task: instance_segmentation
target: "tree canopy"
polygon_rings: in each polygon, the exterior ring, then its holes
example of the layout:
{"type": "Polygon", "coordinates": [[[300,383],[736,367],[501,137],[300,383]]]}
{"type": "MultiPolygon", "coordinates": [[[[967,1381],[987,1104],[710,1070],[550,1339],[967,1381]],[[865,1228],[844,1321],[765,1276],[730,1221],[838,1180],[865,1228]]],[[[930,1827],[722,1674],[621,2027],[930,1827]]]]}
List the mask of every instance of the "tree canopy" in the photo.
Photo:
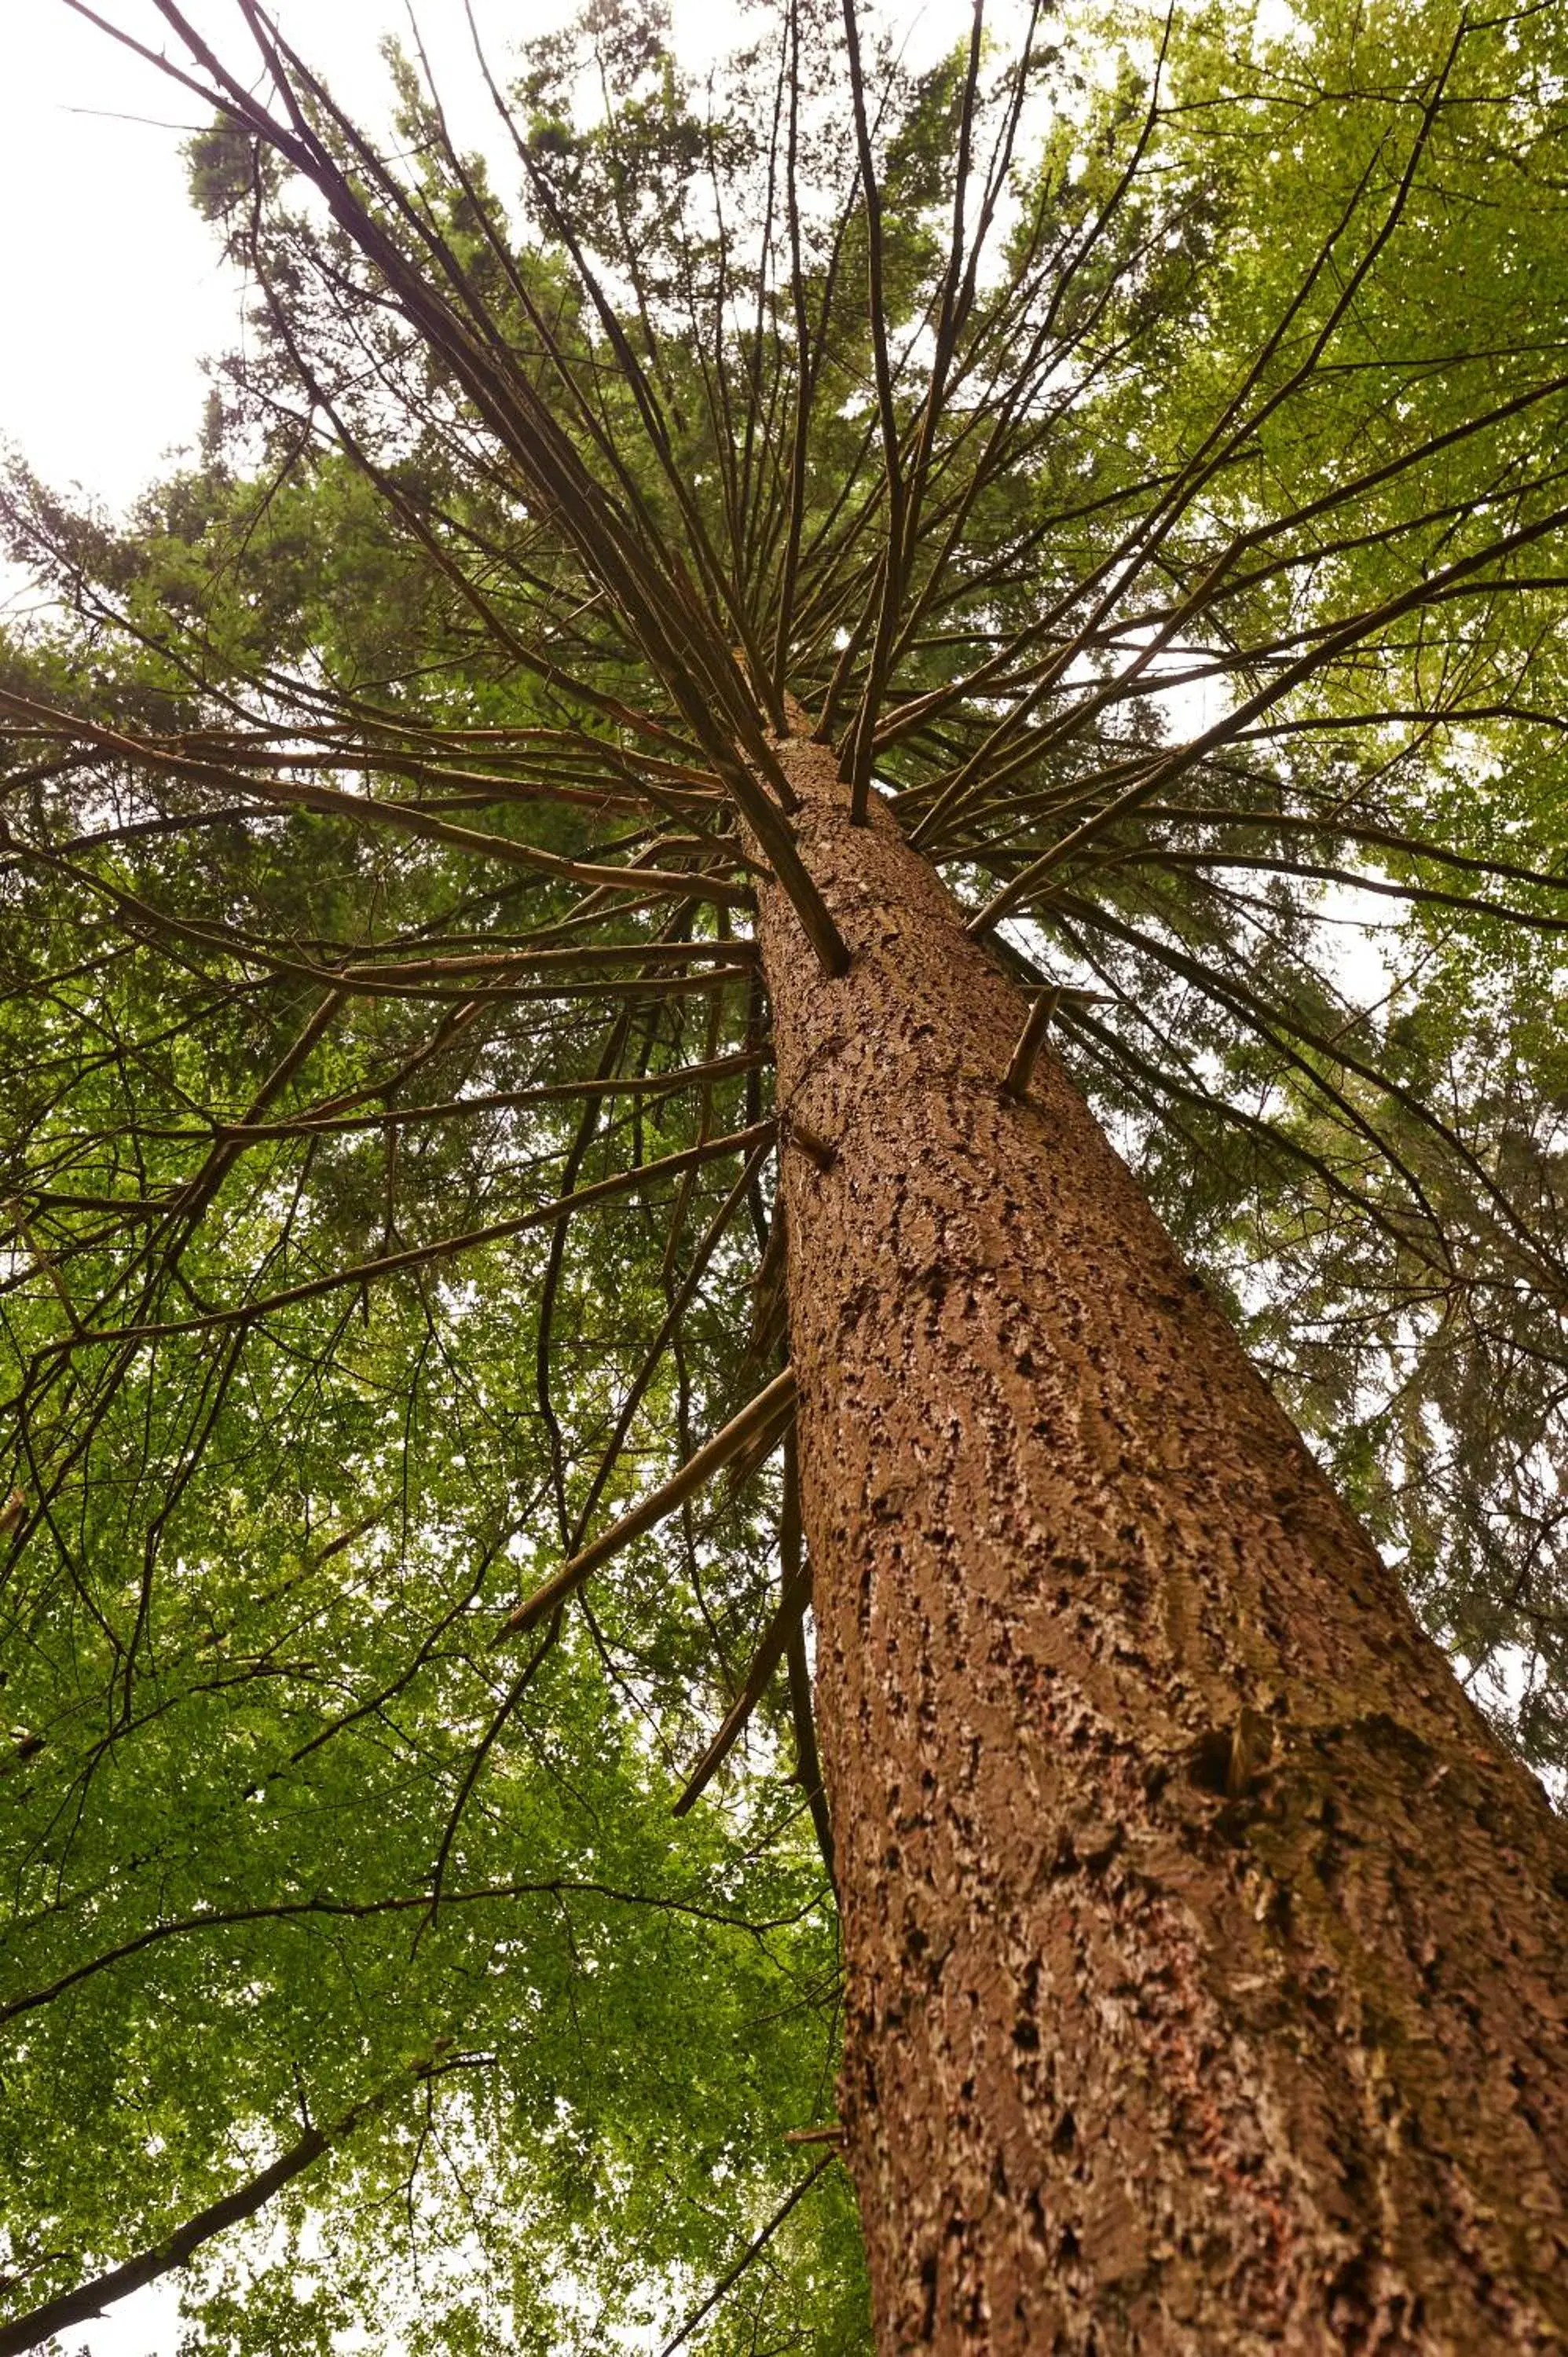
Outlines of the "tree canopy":
{"type": "Polygon", "coordinates": [[[5,2295],[23,2320],[122,2264],[197,2257],[186,2291],[205,2347],[447,2349],[858,2350],[867,2336],[852,2201],[831,2145],[838,1974],[792,1468],[773,1157],[820,1143],[777,1128],[751,888],[770,868],[830,971],[841,945],[793,847],[775,737],[802,706],[862,797],[880,792],[1039,1002],[1079,1083],[1412,1593],[1538,1770],[1568,1768],[1564,1555],[1568,846],[1563,787],[1568,442],[1568,19],[1543,5],[1019,9],[915,71],[877,18],[819,0],[756,8],[710,79],[682,70],[656,0],[594,0],[572,27],[483,63],[496,125],[481,154],[455,141],[417,41],[387,48],[391,120],[356,125],[250,0],[219,48],[162,0],[163,68],[212,119],[189,145],[192,192],[252,290],[190,463],[112,520],[12,469],[5,522],[50,605],[0,641],[0,1290],[6,1806],[5,2295]]]}

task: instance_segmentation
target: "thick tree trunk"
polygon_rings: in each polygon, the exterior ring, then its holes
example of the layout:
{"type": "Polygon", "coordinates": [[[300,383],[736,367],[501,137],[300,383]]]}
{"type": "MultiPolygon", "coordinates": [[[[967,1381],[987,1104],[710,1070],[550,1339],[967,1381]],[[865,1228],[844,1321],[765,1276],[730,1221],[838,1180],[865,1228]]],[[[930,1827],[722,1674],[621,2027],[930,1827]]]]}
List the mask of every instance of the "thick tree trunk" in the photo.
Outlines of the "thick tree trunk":
{"type": "Polygon", "coordinates": [[[805,1528],[814,1566],[822,1736],[834,1820],[848,1984],[842,2118],[865,2222],[881,2352],[1403,2352],[1448,2357],[1568,2348],[1568,1846],[1537,1784],[1501,1751],[1048,1052],[1024,1105],[1000,1088],[1026,1010],[882,807],[857,831],[826,751],[798,739],[787,748],[805,859],[855,955],[844,978],[826,980],[779,892],[764,890],[761,937],[776,1024],[805,1528]]]}

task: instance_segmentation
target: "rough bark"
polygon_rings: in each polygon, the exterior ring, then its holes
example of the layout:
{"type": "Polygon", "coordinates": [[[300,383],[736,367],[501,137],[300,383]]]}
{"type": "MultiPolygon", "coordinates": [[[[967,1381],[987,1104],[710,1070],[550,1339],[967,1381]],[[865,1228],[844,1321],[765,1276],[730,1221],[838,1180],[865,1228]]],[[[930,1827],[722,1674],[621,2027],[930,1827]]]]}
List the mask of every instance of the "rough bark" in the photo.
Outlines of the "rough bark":
{"type": "Polygon", "coordinates": [[[1047,1049],[1022,1104],[1002,1088],[1027,1010],[882,806],[854,829],[828,751],[799,739],[785,748],[804,860],[854,953],[848,974],[827,979],[778,888],[763,891],[761,939],[776,1026],[804,1523],[814,1567],[820,1717],[842,1897],[848,1989],[841,2114],[865,2224],[880,2351],[1121,2352],[1539,2352],[1568,2347],[1568,1845],[1538,1785],[1494,1739],[1047,1049]]]}

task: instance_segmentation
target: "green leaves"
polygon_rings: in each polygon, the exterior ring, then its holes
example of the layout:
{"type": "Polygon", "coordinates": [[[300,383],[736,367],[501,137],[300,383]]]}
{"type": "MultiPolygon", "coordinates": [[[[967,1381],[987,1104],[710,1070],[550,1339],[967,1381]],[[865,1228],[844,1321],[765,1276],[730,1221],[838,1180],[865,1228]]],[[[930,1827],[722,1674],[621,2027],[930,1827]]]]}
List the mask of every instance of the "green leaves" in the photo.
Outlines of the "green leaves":
{"type": "MultiPolygon", "coordinates": [[[[0,1387],[5,1420],[5,1708],[7,2298],[21,2313],[250,2185],[316,2123],[355,2122],[231,2239],[204,2242],[188,2291],[206,2347],[321,2350],[349,2323],[408,2349],[592,2348],[677,2330],[731,2273],[806,2173],[787,2132],[832,2123],[837,1988],[831,1906],[782,1677],[764,1685],[742,1748],[679,1826],[669,1811],[746,1681],[791,1572],[778,1459],[700,1492],[605,1565],[581,1605],[497,1652],[505,1616],[665,1481],[779,1372],[768,1032],[748,897],[768,865],[816,923],[771,740],[793,698],[935,859],[1017,970],[1050,988],[1071,1066],[1440,1632],[1542,1770],[1566,1764],[1563,1566],[1563,685],[1564,32],[1560,12],[1312,5],[1255,20],[1227,8],[989,28],[917,70],[861,15],[862,139],[841,7],[803,0],[697,88],[654,8],[607,5],[488,70],[494,142],[465,154],[418,62],[391,51],[392,124],[356,126],[250,9],[232,58],[186,59],[217,115],[189,148],[194,194],[255,290],[194,462],[116,527],[13,475],[7,544],[53,592],[53,615],[0,650],[0,1387]]],[[[851,2350],[866,2332],[848,2188],[830,2167],[700,2319],[691,2347],[851,2350]]]]}

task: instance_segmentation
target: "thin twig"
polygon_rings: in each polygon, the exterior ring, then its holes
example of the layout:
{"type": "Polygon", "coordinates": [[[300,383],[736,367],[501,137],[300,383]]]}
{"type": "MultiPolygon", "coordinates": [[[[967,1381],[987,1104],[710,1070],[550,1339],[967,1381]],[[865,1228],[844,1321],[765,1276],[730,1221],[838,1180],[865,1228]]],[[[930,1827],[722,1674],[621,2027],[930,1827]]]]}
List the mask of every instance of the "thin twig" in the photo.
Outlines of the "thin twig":
{"type": "Polygon", "coordinates": [[[733,1748],[784,1655],[788,1642],[811,1598],[810,1571],[798,1571],[786,1584],[781,1600],[757,1650],[740,1693],[675,1804],[673,1812],[679,1817],[690,1810],[733,1748]]]}
{"type": "Polygon", "coordinates": [[[497,1642],[527,1631],[577,1590],[590,1575],[636,1538],[651,1530],[746,1448],[756,1436],[774,1424],[793,1400],[795,1381],[792,1370],[786,1369],[702,1447],[675,1474],[566,1564],[533,1595],[520,1604],[502,1625],[497,1642]]]}
{"type": "Polygon", "coordinates": [[[312,2127],[280,2158],[237,2190],[192,2216],[155,2246],[0,2327],[0,2357],[18,2357],[70,2327],[96,2319],[105,2308],[186,2264],[202,2244],[260,2211],[285,2186],[305,2171],[413,2083],[426,2082],[446,2069],[463,2067],[464,2057],[444,2064],[434,2056],[420,2060],[325,2127],[312,2127]]]}
{"type": "Polygon", "coordinates": [[[722,2277],[703,2302],[693,2312],[660,2352],[660,2357],[671,2357],[739,2279],[796,2206],[839,2156],[835,2148],[817,2162],[753,2240],[733,2267],[722,2277]]]}

